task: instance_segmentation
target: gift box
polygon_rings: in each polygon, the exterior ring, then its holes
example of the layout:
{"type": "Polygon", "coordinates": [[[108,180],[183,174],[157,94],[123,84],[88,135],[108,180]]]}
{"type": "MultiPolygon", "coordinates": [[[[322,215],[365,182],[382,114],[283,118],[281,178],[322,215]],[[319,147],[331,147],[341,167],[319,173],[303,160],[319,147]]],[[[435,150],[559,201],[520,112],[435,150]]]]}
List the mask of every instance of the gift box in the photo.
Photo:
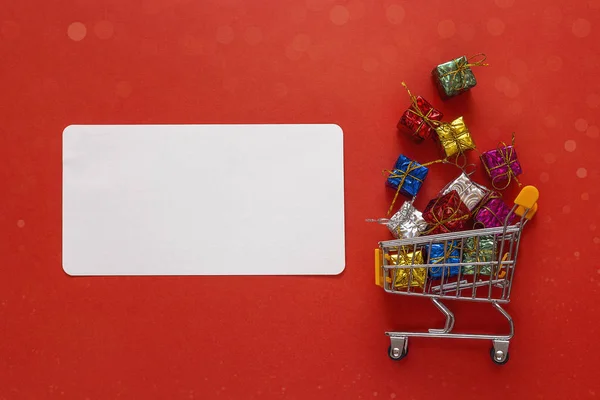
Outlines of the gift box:
{"type": "Polygon", "coordinates": [[[481,185],[472,181],[467,174],[463,173],[445,187],[441,193],[446,194],[453,190],[457,191],[461,200],[467,207],[471,211],[483,200],[490,191],[488,189],[481,185]]]}
{"type": "Polygon", "coordinates": [[[466,227],[467,221],[470,215],[470,211],[460,198],[459,194],[456,190],[452,190],[447,193],[437,198],[430,201],[423,212],[423,218],[429,225],[426,234],[432,234],[452,232],[462,230],[466,227]]]}
{"type": "Polygon", "coordinates": [[[438,65],[432,70],[432,75],[442,98],[447,98],[455,96],[468,90],[477,85],[477,83],[471,67],[476,66],[488,66],[484,63],[485,57],[482,53],[469,59],[463,56],[438,65]]]}
{"type": "MultiPolygon", "coordinates": [[[[423,267],[424,268],[394,268],[392,277],[394,282],[394,286],[398,288],[419,287],[423,288],[425,284],[427,273],[427,268],[423,267]],[[412,278],[411,275],[411,269],[412,271],[412,278]]],[[[422,250],[413,251],[413,246],[401,247],[399,254],[387,255],[390,265],[402,265],[409,266],[422,264],[424,263],[424,259],[422,250]]]]}
{"type": "Polygon", "coordinates": [[[412,238],[421,235],[419,234],[427,229],[427,223],[423,218],[421,212],[416,209],[410,201],[406,201],[396,213],[390,219],[366,220],[370,222],[378,222],[387,226],[395,238],[400,239],[412,238]]]}
{"type": "MultiPolygon", "coordinates": [[[[505,204],[501,198],[491,198],[477,210],[474,216],[475,225],[486,228],[504,226],[506,218],[509,215],[511,208],[505,204]]],[[[507,220],[508,225],[512,224],[514,218],[514,214],[509,217],[508,222],[507,220]]]]}
{"type": "Polygon", "coordinates": [[[434,133],[436,127],[442,119],[443,115],[440,111],[436,109],[422,97],[412,95],[404,82],[403,85],[408,92],[411,102],[410,107],[403,114],[397,126],[399,130],[406,129],[411,133],[415,141],[420,142],[429,137],[434,133]]]}
{"type": "MultiPolygon", "coordinates": [[[[448,242],[434,243],[428,246],[428,252],[429,256],[428,261],[429,264],[456,264],[460,263],[460,248],[457,241],[446,241],[448,242]]],[[[433,279],[439,279],[443,277],[446,278],[458,275],[460,266],[441,267],[429,267],[429,276],[433,279]]]]}
{"type": "Polygon", "coordinates": [[[414,161],[403,155],[400,155],[393,169],[390,173],[387,179],[387,185],[408,196],[413,197],[417,194],[423,183],[428,173],[428,168],[414,161]]]}
{"type": "MultiPolygon", "coordinates": [[[[465,240],[463,246],[463,263],[474,262],[490,262],[494,261],[494,235],[485,235],[487,236],[475,237],[471,237],[465,240]]],[[[471,275],[477,273],[481,275],[492,275],[494,264],[490,263],[491,264],[475,265],[463,265],[462,270],[462,274],[467,275],[471,275]]]]}
{"type": "Polygon", "coordinates": [[[436,128],[437,135],[447,157],[457,154],[462,154],[468,150],[474,149],[476,147],[468,129],[465,124],[462,116],[449,123],[443,123],[436,128]]]}
{"type": "Polygon", "coordinates": [[[514,137],[512,145],[505,145],[503,142],[498,148],[484,152],[480,157],[481,160],[487,173],[491,179],[493,187],[498,190],[502,190],[508,187],[512,179],[518,180],[516,177],[522,173],[522,169],[517,157],[516,151],[514,147],[514,137]]]}

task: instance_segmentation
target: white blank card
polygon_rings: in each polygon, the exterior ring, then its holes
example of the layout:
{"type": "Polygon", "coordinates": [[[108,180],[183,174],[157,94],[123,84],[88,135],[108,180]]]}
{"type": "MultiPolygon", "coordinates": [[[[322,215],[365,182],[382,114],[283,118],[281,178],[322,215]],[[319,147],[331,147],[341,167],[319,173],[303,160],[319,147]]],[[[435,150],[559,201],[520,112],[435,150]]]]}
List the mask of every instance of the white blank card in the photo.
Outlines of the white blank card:
{"type": "Polygon", "coordinates": [[[344,232],[343,134],[340,126],[328,124],[305,125],[75,125],[67,127],[63,134],[63,268],[70,275],[264,275],[339,274],[345,267],[344,232]]]}

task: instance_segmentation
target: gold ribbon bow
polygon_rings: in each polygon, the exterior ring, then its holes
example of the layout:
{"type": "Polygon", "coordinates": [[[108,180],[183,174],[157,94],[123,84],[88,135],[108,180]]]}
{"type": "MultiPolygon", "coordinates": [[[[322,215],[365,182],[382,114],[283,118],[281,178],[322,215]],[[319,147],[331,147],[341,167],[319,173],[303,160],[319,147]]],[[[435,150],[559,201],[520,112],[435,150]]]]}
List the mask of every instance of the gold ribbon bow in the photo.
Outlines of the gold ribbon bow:
{"type": "MultiPolygon", "coordinates": [[[[447,260],[451,257],[459,258],[459,255],[452,255],[452,253],[456,250],[460,250],[460,246],[459,246],[454,242],[456,241],[450,241],[448,247],[448,245],[444,246],[445,248],[445,253],[438,257],[431,257],[429,263],[432,264],[443,263],[441,264],[448,263],[443,260],[447,260]]],[[[444,244],[442,243],[437,243],[439,244],[444,244]]],[[[440,268],[442,267],[437,267],[440,268]]]]}
{"type": "Polygon", "coordinates": [[[437,209],[438,203],[445,195],[437,198],[434,204],[431,208],[431,214],[434,220],[433,226],[424,232],[423,231],[423,235],[428,235],[438,227],[443,226],[446,230],[450,231],[445,224],[452,222],[464,220],[468,219],[470,216],[470,212],[457,218],[456,216],[460,209],[460,196],[458,206],[454,209],[451,215],[445,218],[441,219],[438,217],[437,213],[433,212],[437,209]]]}
{"type": "Polygon", "coordinates": [[[518,160],[512,159],[515,152],[514,148],[515,146],[515,134],[513,131],[512,138],[512,142],[510,148],[504,142],[500,142],[496,150],[501,157],[503,162],[491,168],[489,168],[485,162],[482,162],[486,171],[492,180],[492,186],[497,190],[503,190],[508,187],[513,179],[517,182],[518,186],[522,185],[513,170],[511,164],[518,160]],[[505,167],[507,171],[494,177],[493,178],[491,172],[493,171],[505,167]],[[500,178],[506,178],[506,184],[501,187],[496,186],[496,182],[500,178]]]}
{"type": "Polygon", "coordinates": [[[454,164],[461,169],[465,168],[467,166],[468,162],[465,151],[477,148],[464,122],[463,117],[459,117],[450,123],[442,122],[436,129],[437,134],[441,144],[447,157],[450,157],[455,155],[454,164]],[[459,164],[459,158],[463,161],[459,164]],[[456,151],[453,151],[455,146],[456,151]]]}
{"type": "Polygon", "coordinates": [[[459,61],[455,61],[456,65],[456,69],[447,72],[441,75],[440,79],[447,76],[451,76],[451,81],[455,80],[458,74],[460,74],[460,78],[462,78],[462,85],[458,90],[464,89],[466,85],[464,73],[470,68],[476,66],[489,66],[489,64],[485,63],[486,57],[485,53],[479,53],[474,55],[467,59],[459,61]]]}

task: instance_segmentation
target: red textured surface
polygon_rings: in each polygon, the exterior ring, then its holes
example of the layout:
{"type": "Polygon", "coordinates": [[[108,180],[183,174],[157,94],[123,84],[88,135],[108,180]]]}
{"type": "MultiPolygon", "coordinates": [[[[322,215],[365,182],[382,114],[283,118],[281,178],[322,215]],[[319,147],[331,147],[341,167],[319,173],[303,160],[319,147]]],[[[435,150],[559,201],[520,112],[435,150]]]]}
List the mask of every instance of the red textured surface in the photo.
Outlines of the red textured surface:
{"type": "MultiPolygon", "coordinates": [[[[285,398],[362,399],[492,398],[586,398],[600,395],[597,367],[599,321],[600,249],[599,129],[600,1],[544,0],[419,1],[315,0],[246,2],[241,0],[35,1],[4,1],[0,18],[0,184],[0,399],[236,399],[285,398]],[[347,233],[347,269],[340,277],[253,277],[69,278],[61,270],[61,131],[67,124],[166,123],[335,123],[345,130],[347,233]],[[377,241],[390,237],[385,227],[364,223],[365,218],[383,216],[393,195],[380,172],[394,163],[400,152],[424,162],[440,156],[434,143],[416,144],[396,131],[396,122],[409,103],[402,81],[445,113],[447,120],[463,114],[480,150],[490,149],[516,131],[523,182],[538,185],[542,194],[538,216],[525,233],[510,309],[517,325],[509,363],[501,369],[489,361],[489,342],[412,340],[410,356],[399,364],[387,359],[385,330],[424,328],[442,325],[441,317],[426,300],[388,296],[373,284],[373,250],[377,241]],[[476,68],[478,86],[469,93],[442,103],[429,75],[433,65],[457,56],[486,52],[491,67],[476,68]]],[[[505,326],[488,305],[450,304],[457,317],[456,329],[501,329],[505,326]]],[[[433,165],[416,206],[420,208],[457,174],[450,167],[433,165]]],[[[480,169],[475,180],[488,184],[480,169]]],[[[514,185],[505,195],[510,199],[516,191],[514,185]]]]}

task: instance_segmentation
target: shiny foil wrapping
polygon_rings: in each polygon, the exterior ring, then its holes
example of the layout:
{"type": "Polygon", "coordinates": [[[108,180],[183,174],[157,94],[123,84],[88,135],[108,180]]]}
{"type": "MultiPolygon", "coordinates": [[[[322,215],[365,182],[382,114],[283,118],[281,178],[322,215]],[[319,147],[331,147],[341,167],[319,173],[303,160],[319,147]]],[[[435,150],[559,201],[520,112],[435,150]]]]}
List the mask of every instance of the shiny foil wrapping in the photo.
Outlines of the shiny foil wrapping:
{"type": "Polygon", "coordinates": [[[386,224],[388,228],[392,233],[395,238],[401,239],[412,238],[420,235],[419,234],[427,229],[427,222],[422,218],[422,213],[415,208],[411,202],[406,201],[396,213],[388,220],[386,224]]]}
{"type": "MultiPolygon", "coordinates": [[[[427,268],[412,268],[412,280],[411,277],[411,268],[398,268],[394,269],[395,276],[394,283],[395,288],[420,287],[424,287],[427,274],[427,268]]],[[[390,265],[405,265],[407,266],[423,264],[424,260],[422,250],[411,251],[405,250],[401,250],[399,254],[389,256],[390,265]]],[[[408,247],[412,250],[411,246],[408,247]]]]}
{"type": "Polygon", "coordinates": [[[485,187],[474,182],[463,172],[460,176],[446,186],[442,191],[442,195],[446,194],[453,190],[457,191],[460,198],[469,210],[473,210],[490,191],[485,187]]]}
{"type": "Polygon", "coordinates": [[[423,212],[423,217],[428,224],[427,234],[433,234],[459,231],[465,229],[470,215],[470,211],[467,206],[463,203],[457,191],[452,190],[447,193],[437,198],[430,201],[423,212]]]}
{"type": "Polygon", "coordinates": [[[506,188],[510,182],[511,178],[519,175],[522,173],[522,169],[517,157],[516,151],[513,145],[509,145],[507,146],[502,146],[495,149],[484,152],[480,157],[483,164],[487,172],[491,179],[493,187],[500,190],[506,188]]]}
{"type": "Polygon", "coordinates": [[[460,94],[476,86],[477,82],[471,68],[467,66],[468,62],[467,57],[463,56],[439,65],[433,69],[432,74],[437,87],[442,97],[447,98],[460,94]]]}
{"type": "MultiPolygon", "coordinates": [[[[503,226],[507,217],[511,210],[504,202],[501,198],[492,198],[479,208],[474,217],[475,225],[479,227],[489,228],[503,226]]],[[[508,220],[508,225],[512,224],[514,217],[514,213],[508,220]]]]}
{"type": "Polygon", "coordinates": [[[414,96],[415,102],[404,112],[398,124],[398,129],[406,128],[413,136],[413,139],[419,142],[431,136],[435,131],[430,121],[441,121],[443,115],[440,111],[436,109],[428,102],[420,96],[414,96]]]}
{"type": "Polygon", "coordinates": [[[400,188],[400,192],[410,197],[416,196],[424,181],[428,173],[428,168],[427,168],[403,155],[400,155],[393,169],[387,179],[387,185],[395,189],[400,188]]]}
{"type": "MultiPolygon", "coordinates": [[[[460,263],[460,248],[457,241],[449,241],[445,243],[432,243],[428,248],[428,252],[429,256],[428,261],[429,264],[437,264],[460,263]]],[[[429,267],[429,276],[433,279],[437,279],[455,276],[459,273],[460,266],[453,266],[449,267],[429,267]]]]}
{"type": "Polygon", "coordinates": [[[457,154],[461,154],[476,147],[468,129],[465,124],[462,116],[449,123],[443,123],[436,128],[437,135],[447,157],[449,157],[457,154]]]}
{"type": "MultiPolygon", "coordinates": [[[[471,237],[465,240],[463,246],[463,263],[474,262],[490,262],[494,261],[494,235],[486,235],[488,236],[475,237],[471,237]]],[[[467,275],[473,275],[477,269],[480,275],[492,275],[493,267],[493,263],[482,265],[463,265],[462,270],[462,274],[467,275]]]]}

